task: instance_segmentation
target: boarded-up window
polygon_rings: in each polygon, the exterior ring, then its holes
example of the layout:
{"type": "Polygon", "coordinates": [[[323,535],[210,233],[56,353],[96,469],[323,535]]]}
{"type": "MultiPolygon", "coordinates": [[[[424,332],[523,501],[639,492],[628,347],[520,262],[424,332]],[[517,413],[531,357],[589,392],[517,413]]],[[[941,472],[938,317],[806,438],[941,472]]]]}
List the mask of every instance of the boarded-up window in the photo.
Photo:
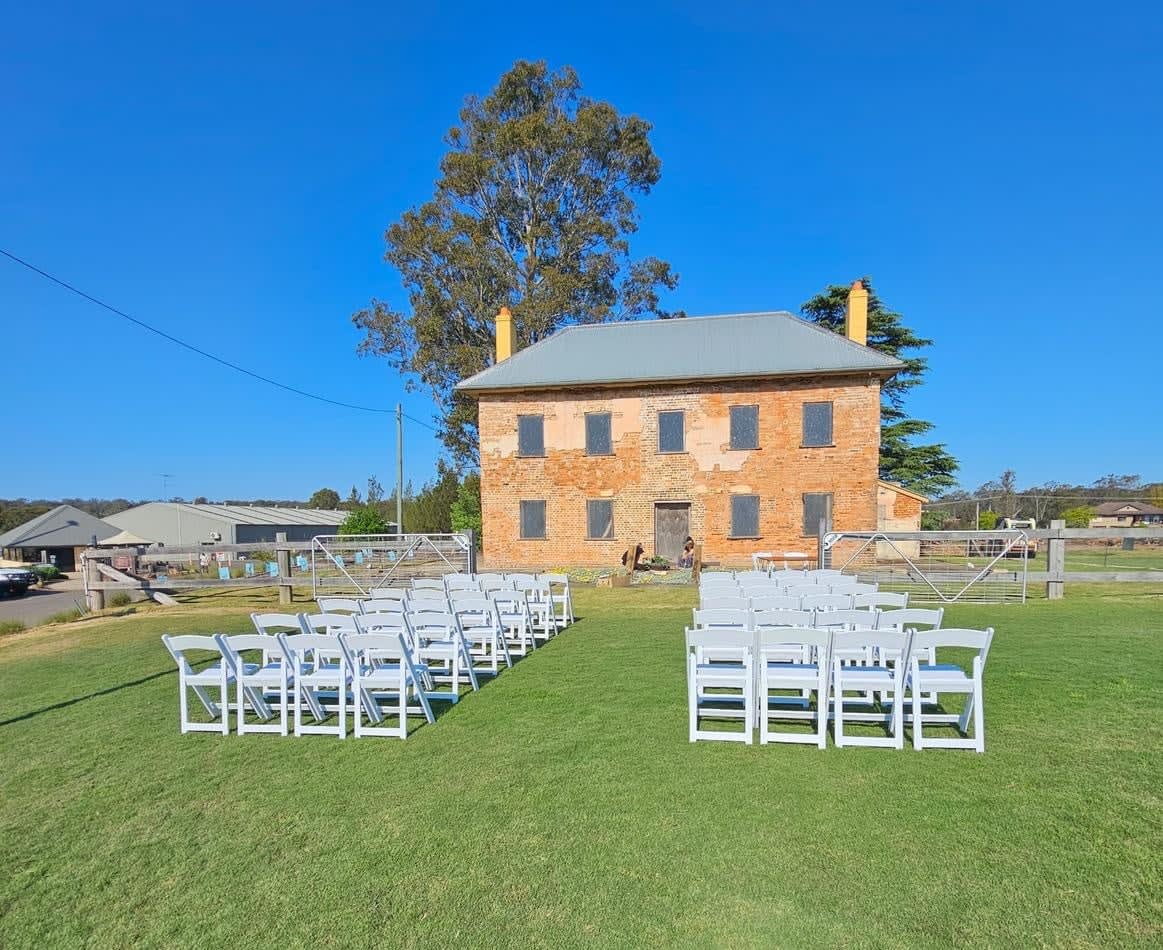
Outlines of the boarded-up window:
{"type": "Polygon", "coordinates": [[[544,420],[542,415],[518,415],[518,456],[544,456],[544,420]]]}
{"type": "Polygon", "coordinates": [[[738,538],[751,538],[759,536],[759,497],[755,495],[732,495],[731,500],[731,527],[730,536],[738,538]]]}
{"type": "Polygon", "coordinates": [[[612,455],[611,413],[606,412],[601,413],[589,413],[585,414],[586,438],[586,455],[612,455]]]}
{"type": "Polygon", "coordinates": [[[546,535],[546,502],[542,500],[521,500],[520,505],[520,538],[525,539],[544,539],[546,535]]]}
{"type": "Polygon", "coordinates": [[[751,449],[758,448],[758,406],[731,406],[730,411],[730,448],[734,450],[751,449]]]}
{"type": "Polygon", "coordinates": [[[803,430],[802,445],[807,446],[829,446],[833,444],[833,402],[816,402],[803,404],[803,430]]]}
{"type": "Polygon", "coordinates": [[[819,525],[822,518],[825,523],[825,530],[830,531],[832,527],[832,501],[833,497],[831,493],[804,493],[803,498],[803,536],[814,537],[819,536],[819,525]]]}
{"type": "Polygon", "coordinates": [[[614,537],[613,520],[613,500],[587,500],[587,537],[591,539],[610,539],[614,537]]]}
{"type": "Polygon", "coordinates": [[[659,452],[666,453],[682,453],[685,449],[685,413],[681,410],[676,411],[663,411],[658,413],[659,435],[659,452]]]}

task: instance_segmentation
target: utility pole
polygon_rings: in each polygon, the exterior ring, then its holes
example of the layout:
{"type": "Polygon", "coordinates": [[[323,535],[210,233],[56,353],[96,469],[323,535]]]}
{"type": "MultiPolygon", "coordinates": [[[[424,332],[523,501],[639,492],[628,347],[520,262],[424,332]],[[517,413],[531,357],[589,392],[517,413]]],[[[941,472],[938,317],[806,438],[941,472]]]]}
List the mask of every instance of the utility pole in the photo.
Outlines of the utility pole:
{"type": "Polygon", "coordinates": [[[397,462],[396,516],[397,520],[397,535],[403,536],[402,507],[402,496],[404,467],[403,460],[403,421],[402,404],[398,403],[396,409],[397,462]]]}

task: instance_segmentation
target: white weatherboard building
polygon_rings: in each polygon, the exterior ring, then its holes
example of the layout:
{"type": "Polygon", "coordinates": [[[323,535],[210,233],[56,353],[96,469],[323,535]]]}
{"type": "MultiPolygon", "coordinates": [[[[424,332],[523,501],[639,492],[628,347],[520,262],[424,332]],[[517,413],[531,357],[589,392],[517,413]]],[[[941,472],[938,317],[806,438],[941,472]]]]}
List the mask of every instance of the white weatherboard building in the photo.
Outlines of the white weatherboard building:
{"type": "Polygon", "coordinates": [[[246,544],[275,541],[277,532],[285,532],[288,541],[307,541],[318,535],[333,535],[348,515],[347,511],[284,507],[152,502],[123,511],[103,519],[109,524],[129,532],[148,542],[174,546],[204,544],[246,544]]]}

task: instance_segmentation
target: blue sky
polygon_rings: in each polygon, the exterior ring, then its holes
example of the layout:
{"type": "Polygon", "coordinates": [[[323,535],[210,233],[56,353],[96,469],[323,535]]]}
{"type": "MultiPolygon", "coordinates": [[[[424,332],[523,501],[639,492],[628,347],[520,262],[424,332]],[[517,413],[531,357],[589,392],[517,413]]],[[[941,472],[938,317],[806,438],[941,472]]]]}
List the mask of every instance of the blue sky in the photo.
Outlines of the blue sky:
{"type": "MultiPolygon", "coordinates": [[[[1163,478],[1159,371],[1163,128],[1162,16],[1154,5],[999,4],[587,5],[505,8],[494,5],[116,4],[7,4],[0,70],[5,90],[0,155],[0,245],[138,316],[237,363],[345,401],[392,407],[431,420],[431,399],[409,392],[382,361],[357,358],[350,315],[373,295],[403,303],[397,276],[382,260],[384,226],[430,195],[445,132],[467,92],[485,93],[516,57],[577,68],[588,93],[652,121],[663,179],[642,205],[634,252],[667,258],[683,277],[667,304],[697,313],[794,308],[826,284],[871,274],[882,297],[934,341],[930,378],[909,403],[961,460],[967,487],[1014,467],[1021,483],[1092,480],[1111,471],[1163,478]]],[[[338,410],[265,387],[178,349],[0,259],[0,357],[6,402],[36,405],[7,424],[0,496],[158,496],[169,472],[170,492],[189,497],[304,497],[318,487],[395,481],[392,418],[338,410]],[[85,411],[84,391],[95,386],[102,402],[85,411]]],[[[419,483],[431,474],[439,450],[429,430],[408,424],[407,476],[419,483]]]]}

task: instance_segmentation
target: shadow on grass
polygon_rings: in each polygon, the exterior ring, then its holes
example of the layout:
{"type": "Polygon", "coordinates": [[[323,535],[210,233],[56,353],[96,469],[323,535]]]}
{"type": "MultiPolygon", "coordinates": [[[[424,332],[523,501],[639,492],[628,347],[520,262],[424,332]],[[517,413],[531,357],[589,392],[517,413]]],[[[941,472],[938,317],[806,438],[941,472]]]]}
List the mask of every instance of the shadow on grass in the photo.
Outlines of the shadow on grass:
{"type": "Polygon", "coordinates": [[[60,702],[21,714],[11,718],[0,721],[0,727],[22,722],[48,712],[66,708],[91,699],[98,698],[118,692],[122,690],[144,684],[162,677],[176,675],[177,669],[162,671],[131,681],[60,702]]]}

